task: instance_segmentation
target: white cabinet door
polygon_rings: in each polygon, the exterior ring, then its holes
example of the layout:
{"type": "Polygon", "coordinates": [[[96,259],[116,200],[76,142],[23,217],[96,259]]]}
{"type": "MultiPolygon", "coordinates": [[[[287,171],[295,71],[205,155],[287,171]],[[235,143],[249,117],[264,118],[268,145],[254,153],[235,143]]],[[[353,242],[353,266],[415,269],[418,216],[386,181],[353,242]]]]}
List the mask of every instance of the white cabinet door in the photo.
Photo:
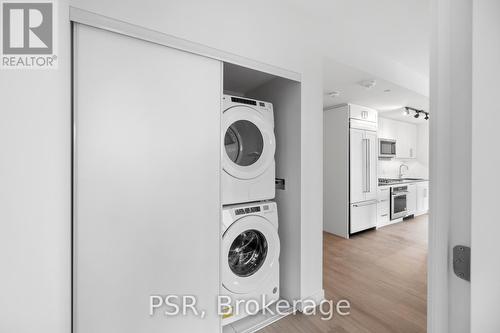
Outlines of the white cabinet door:
{"type": "Polygon", "coordinates": [[[368,186],[365,195],[365,200],[373,200],[377,199],[377,191],[378,183],[377,172],[378,150],[378,145],[377,132],[367,131],[365,133],[365,139],[368,144],[368,154],[367,158],[368,176],[367,182],[368,186]]]}
{"type": "Polygon", "coordinates": [[[417,184],[417,215],[426,213],[428,211],[429,207],[429,182],[420,182],[418,183],[417,184]]]}
{"type": "Polygon", "coordinates": [[[363,201],[365,200],[366,177],[365,166],[366,161],[365,140],[365,131],[356,129],[350,129],[350,202],[353,203],[363,201]]]}
{"type": "Polygon", "coordinates": [[[408,140],[408,158],[412,158],[412,159],[417,157],[417,126],[413,124],[408,124],[407,132],[408,140]]]}
{"type": "Polygon", "coordinates": [[[417,205],[417,188],[416,184],[408,184],[407,204],[407,207],[408,215],[412,215],[416,213],[417,205]]]}
{"type": "Polygon", "coordinates": [[[397,121],[393,121],[395,122],[391,122],[395,128],[396,136],[396,157],[398,158],[407,159],[416,158],[417,134],[417,128],[414,124],[397,121]]]}
{"type": "Polygon", "coordinates": [[[201,332],[218,332],[221,326],[213,301],[219,293],[220,187],[220,150],[221,62],[104,30],[75,24],[74,73],[75,116],[74,195],[74,333],[201,332]],[[150,295],[196,295],[197,307],[207,311],[204,319],[191,315],[165,317],[161,308],[153,317],[149,315],[150,295]]]}
{"type": "Polygon", "coordinates": [[[379,118],[378,123],[378,137],[381,139],[387,139],[396,140],[396,126],[394,126],[395,121],[385,118],[379,118]]]}
{"type": "Polygon", "coordinates": [[[361,106],[357,105],[350,104],[349,107],[349,114],[350,118],[367,121],[377,123],[378,119],[378,113],[376,110],[361,106]]]}

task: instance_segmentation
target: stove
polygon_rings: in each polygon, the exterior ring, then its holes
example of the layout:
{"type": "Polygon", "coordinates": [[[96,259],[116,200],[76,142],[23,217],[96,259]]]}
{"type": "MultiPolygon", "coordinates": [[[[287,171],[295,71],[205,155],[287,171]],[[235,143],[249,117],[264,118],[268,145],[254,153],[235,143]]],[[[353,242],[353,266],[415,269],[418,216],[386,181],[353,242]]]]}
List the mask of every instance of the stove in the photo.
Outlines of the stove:
{"type": "Polygon", "coordinates": [[[378,180],[379,184],[383,185],[397,183],[401,183],[402,181],[401,179],[385,178],[379,178],[378,180]]]}

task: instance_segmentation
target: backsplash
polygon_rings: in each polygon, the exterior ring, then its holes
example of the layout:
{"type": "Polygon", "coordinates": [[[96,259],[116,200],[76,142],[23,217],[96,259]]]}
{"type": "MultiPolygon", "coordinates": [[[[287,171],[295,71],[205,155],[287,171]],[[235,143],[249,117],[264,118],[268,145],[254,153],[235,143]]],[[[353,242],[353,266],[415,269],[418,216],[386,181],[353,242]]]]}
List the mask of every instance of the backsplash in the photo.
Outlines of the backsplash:
{"type": "Polygon", "coordinates": [[[428,166],[427,166],[415,159],[398,159],[394,158],[389,160],[379,159],[378,164],[378,178],[397,178],[399,175],[399,168],[402,163],[406,164],[409,168],[409,170],[404,169],[404,175],[411,178],[424,178],[428,179],[429,175],[428,166]]]}

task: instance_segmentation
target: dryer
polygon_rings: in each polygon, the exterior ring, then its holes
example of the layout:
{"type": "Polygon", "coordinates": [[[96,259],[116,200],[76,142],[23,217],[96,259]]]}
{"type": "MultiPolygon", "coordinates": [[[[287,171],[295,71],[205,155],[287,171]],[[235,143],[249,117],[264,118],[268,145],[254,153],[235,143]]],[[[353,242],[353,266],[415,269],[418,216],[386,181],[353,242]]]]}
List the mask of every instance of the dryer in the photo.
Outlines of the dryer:
{"type": "Polygon", "coordinates": [[[267,102],[227,95],[223,95],[222,134],[223,141],[222,150],[222,173],[221,177],[222,195],[222,204],[225,205],[273,199],[275,195],[275,156],[276,144],[274,132],[274,124],[273,105],[267,102]]]}
{"type": "Polygon", "coordinates": [[[255,300],[259,304],[257,309],[255,305],[251,310],[261,310],[263,306],[279,300],[279,266],[280,244],[278,233],[278,216],[276,203],[271,201],[254,204],[235,205],[224,207],[222,213],[221,273],[222,282],[221,294],[231,297],[231,306],[224,310],[228,313],[222,316],[222,325],[229,324],[248,315],[243,305],[237,312],[236,304],[237,300],[255,300]]]}

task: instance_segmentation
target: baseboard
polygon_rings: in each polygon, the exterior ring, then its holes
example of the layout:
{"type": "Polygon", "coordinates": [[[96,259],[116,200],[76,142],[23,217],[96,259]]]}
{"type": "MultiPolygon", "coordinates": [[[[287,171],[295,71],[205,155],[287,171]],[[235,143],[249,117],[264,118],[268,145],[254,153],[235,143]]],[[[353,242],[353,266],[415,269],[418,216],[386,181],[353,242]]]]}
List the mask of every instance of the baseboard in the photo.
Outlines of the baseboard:
{"type": "Polygon", "coordinates": [[[391,225],[398,223],[403,221],[403,218],[398,218],[400,219],[391,220],[387,223],[383,224],[377,226],[377,230],[378,229],[391,225]]]}
{"type": "Polygon", "coordinates": [[[302,298],[302,302],[298,303],[297,306],[296,310],[303,312],[303,305],[310,307],[311,303],[311,302],[316,305],[314,306],[319,306],[321,302],[325,299],[325,294],[324,289],[322,289],[317,292],[309,296],[305,297],[302,298]]]}
{"type": "Polygon", "coordinates": [[[289,315],[294,313],[294,309],[290,308],[284,311],[280,315],[275,309],[276,303],[270,307],[275,314],[259,314],[246,317],[239,320],[233,323],[224,326],[222,330],[223,333],[252,333],[256,332],[269,325],[289,315]]]}

